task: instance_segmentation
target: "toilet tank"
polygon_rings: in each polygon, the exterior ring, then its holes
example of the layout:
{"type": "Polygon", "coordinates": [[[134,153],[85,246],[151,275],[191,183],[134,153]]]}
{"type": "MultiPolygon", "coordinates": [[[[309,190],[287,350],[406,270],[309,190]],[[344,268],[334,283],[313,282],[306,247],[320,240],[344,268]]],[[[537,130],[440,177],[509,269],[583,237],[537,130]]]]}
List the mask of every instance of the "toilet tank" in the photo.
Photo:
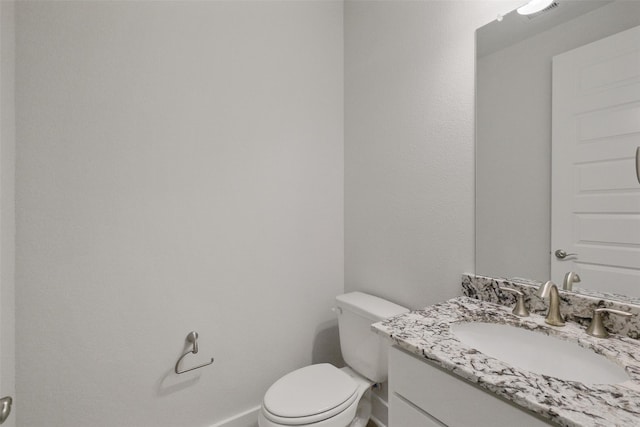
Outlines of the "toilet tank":
{"type": "Polygon", "coordinates": [[[370,329],[372,324],[393,316],[408,312],[408,309],[378,297],[359,292],[352,292],[337,296],[338,317],[340,344],[343,357],[348,366],[367,378],[377,383],[386,381],[388,372],[387,361],[388,348],[390,344],[370,329]]]}

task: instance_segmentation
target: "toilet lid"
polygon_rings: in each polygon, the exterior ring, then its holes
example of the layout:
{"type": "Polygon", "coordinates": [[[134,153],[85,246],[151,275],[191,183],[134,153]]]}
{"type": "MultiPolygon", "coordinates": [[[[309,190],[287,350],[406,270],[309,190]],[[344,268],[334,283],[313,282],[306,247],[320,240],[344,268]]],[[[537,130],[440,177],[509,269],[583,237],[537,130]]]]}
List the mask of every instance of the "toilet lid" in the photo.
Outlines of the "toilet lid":
{"type": "Polygon", "coordinates": [[[279,417],[290,418],[297,418],[306,417],[330,411],[349,400],[357,393],[358,385],[349,375],[332,365],[328,364],[318,364],[301,368],[286,375],[273,384],[266,393],[263,404],[270,413],[279,417]]]}

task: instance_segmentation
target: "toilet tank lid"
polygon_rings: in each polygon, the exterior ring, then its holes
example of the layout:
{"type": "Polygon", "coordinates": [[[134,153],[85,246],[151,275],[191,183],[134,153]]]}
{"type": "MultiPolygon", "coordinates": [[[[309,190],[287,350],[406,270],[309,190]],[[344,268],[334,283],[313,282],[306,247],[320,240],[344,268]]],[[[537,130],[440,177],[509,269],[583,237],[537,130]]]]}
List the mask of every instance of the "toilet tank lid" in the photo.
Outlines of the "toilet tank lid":
{"type": "Polygon", "coordinates": [[[339,307],[346,309],[375,321],[379,321],[401,314],[409,312],[409,309],[378,297],[360,292],[352,292],[336,296],[336,298],[339,307]]]}

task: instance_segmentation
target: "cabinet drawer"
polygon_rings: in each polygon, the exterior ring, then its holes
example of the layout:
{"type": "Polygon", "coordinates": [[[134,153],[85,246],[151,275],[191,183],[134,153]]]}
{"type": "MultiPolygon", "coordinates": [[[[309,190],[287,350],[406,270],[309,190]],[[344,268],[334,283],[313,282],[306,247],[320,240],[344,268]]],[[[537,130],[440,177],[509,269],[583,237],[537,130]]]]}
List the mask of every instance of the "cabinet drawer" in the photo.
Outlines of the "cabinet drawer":
{"type": "Polygon", "coordinates": [[[389,416],[389,426],[408,427],[448,427],[429,416],[418,408],[414,407],[396,394],[392,394],[390,397],[390,404],[391,410],[389,416]]]}
{"type": "MultiPolygon", "coordinates": [[[[494,427],[498,425],[516,425],[520,427],[537,427],[551,425],[549,423],[530,412],[519,408],[433,365],[424,359],[420,359],[393,346],[390,350],[389,359],[389,389],[391,393],[396,393],[446,425],[454,427],[460,426],[489,427],[494,427]]],[[[390,423],[390,427],[405,427],[401,425],[395,425],[390,423]]]]}

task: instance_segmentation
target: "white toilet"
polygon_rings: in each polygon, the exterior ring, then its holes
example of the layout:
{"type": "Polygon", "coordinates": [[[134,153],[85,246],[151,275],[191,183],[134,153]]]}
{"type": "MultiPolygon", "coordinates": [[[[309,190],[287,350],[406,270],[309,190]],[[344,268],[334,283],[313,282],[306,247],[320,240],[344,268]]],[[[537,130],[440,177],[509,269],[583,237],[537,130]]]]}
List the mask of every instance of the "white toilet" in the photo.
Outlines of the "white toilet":
{"type": "Polygon", "coordinates": [[[387,358],[388,344],[375,334],[371,329],[371,324],[410,310],[380,298],[359,292],[353,292],[336,296],[341,351],[348,367],[340,369],[330,364],[320,364],[308,366],[289,373],[274,383],[265,394],[259,416],[259,427],[305,426],[310,427],[365,427],[371,414],[370,390],[373,385],[387,380],[387,358]]]}

